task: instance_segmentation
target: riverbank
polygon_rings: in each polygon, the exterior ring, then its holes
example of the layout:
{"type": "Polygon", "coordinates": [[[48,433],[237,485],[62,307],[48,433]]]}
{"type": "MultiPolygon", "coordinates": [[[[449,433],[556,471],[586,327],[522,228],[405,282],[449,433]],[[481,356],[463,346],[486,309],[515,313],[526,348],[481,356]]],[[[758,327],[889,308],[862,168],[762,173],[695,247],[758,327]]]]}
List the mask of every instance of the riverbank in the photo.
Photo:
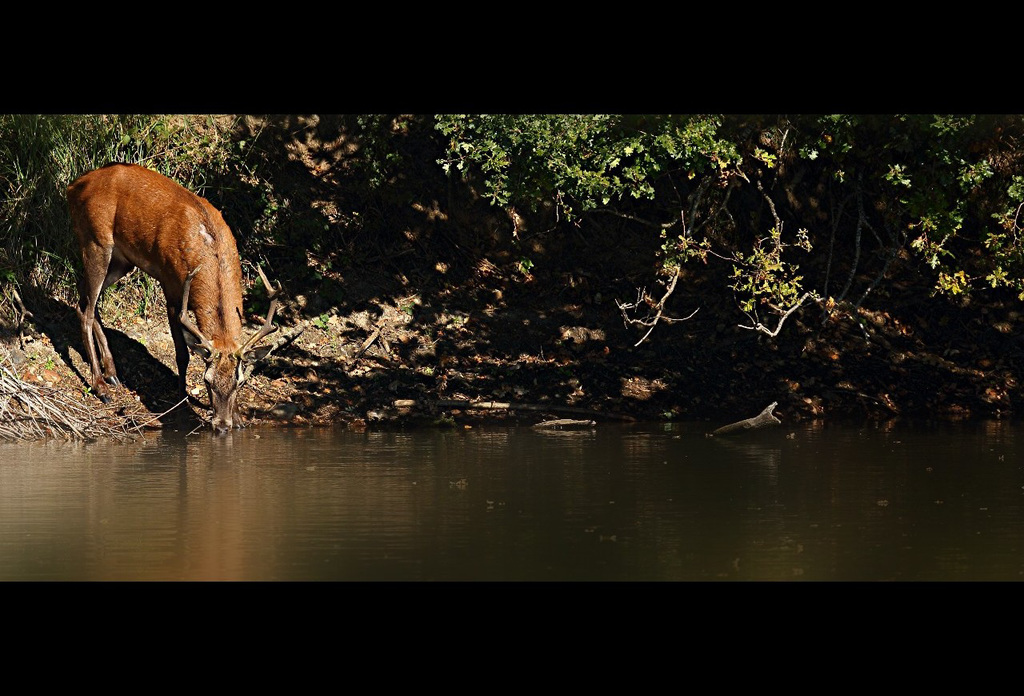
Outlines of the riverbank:
{"type": "MultiPolygon", "coordinates": [[[[782,422],[811,419],[934,419],[1013,418],[1022,395],[1019,377],[1024,366],[1024,311],[1013,289],[935,296],[935,275],[907,241],[863,249],[838,235],[833,260],[829,221],[813,189],[791,206],[792,224],[810,223],[823,251],[802,263],[805,285],[846,300],[807,301],[778,325],[780,313],[759,308],[776,335],[746,328],[751,319],[739,308],[731,260],[722,255],[686,263],[654,329],[626,322],[620,304],[637,303],[640,318],[666,291],[657,281],[664,255],[656,224],[613,211],[567,222],[554,207],[530,213],[491,205],[476,182],[462,183],[441,173],[437,161],[442,151],[433,130],[410,129],[413,136],[396,140],[408,163],[382,185],[368,186],[358,138],[352,137],[342,119],[311,117],[243,119],[233,140],[259,143],[261,187],[233,176],[207,184],[206,196],[224,211],[239,241],[249,291],[256,287],[255,261],[285,287],[285,302],[275,321],[285,330],[303,326],[303,333],[256,370],[239,395],[240,411],[250,425],[300,427],[339,425],[355,428],[470,425],[483,422],[531,423],[560,416],[608,420],[700,420],[719,425],[755,415],[772,401],[782,422]]],[[[28,317],[0,316],[0,366],[11,373],[0,416],[16,423],[20,385],[31,385],[33,398],[80,404],[104,415],[113,430],[202,426],[206,401],[199,359],[192,359],[188,378],[192,402],[179,405],[172,347],[161,291],[152,283],[127,283],[108,290],[100,306],[122,385],[112,390],[113,403],[103,407],[89,392],[72,289],[34,290],[26,277],[19,285],[28,317]]],[[[245,306],[251,331],[262,319],[257,290],[245,306]]],[[[780,184],[778,199],[805,194],[780,184]]],[[[728,238],[714,242],[727,253],[728,238]]]]}
{"type": "MultiPolygon", "coordinates": [[[[471,280],[453,286],[440,282],[389,301],[371,300],[346,313],[315,300],[315,288],[294,292],[276,320],[285,330],[305,326],[301,334],[257,369],[238,397],[241,412],[249,425],[297,427],[340,425],[355,428],[471,425],[485,422],[534,423],[548,418],[575,417],[598,420],[703,420],[719,425],[754,415],[774,400],[782,422],[811,419],[927,419],[1012,418],[1019,395],[1021,316],[1012,303],[977,306],[938,301],[922,313],[917,291],[887,298],[891,311],[837,308],[826,319],[815,304],[794,314],[775,339],[741,328],[727,307],[700,302],[696,295],[681,293],[679,307],[700,309],[690,321],[661,325],[637,347],[641,334],[625,325],[615,303],[581,275],[575,287],[529,288],[543,276],[524,282],[483,266],[471,280]]],[[[72,307],[53,299],[35,298],[22,329],[6,329],[0,342],[0,364],[14,380],[35,389],[34,397],[101,412],[113,434],[163,427],[202,428],[207,400],[198,358],[191,361],[188,381],[193,403],[177,404],[172,343],[158,296],[139,314],[116,313],[105,321],[122,385],[112,390],[113,402],[105,407],[87,391],[77,318],[72,307]]],[[[377,271],[364,270],[358,289],[377,271]]],[[[54,437],[76,437],[51,426],[54,437]]]]}

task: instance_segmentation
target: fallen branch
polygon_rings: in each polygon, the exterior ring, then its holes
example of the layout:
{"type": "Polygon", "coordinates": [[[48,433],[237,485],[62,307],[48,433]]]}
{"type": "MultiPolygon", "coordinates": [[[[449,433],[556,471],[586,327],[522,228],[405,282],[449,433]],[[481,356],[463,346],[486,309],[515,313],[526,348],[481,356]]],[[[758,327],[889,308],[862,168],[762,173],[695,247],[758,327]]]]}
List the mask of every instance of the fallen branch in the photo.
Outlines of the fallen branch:
{"type": "Polygon", "coordinates": [[[588,427],[594,426],[597,423],[593,420],[558,419],[543,421],[532,426],[533,428],[544,429],[548,428],[553,429],[588,427]]]}
{"type": "Polygon", "coordinates": [[[303,322],[283,334],[272,343],[262,346],[258,351],[258,356],[262,359],[266,358],[273,352],[296,340],[305,330],[307,325],[306,322],[303,322]]]}
{"type": "Polygon", "coordinates": [[[831,391],[838,393],[844,393],[849,394],[872,401],[884,407],[894,414],[899,414],[899,410],[892,405],[883,400],[855,390],[840,388],[835,388],[831,391]]]}
{"type": "Polygon", "coordinates": [[[381,335],[381,331],[378,325],[364,342],[356,353],[352,358],[353,361],[359,359],[381,335]]]}
{"type": "Polygon", "coordinates": [[[135,426],[131,417],[113,413],[110,407],[105,408],[87,405],[56,389],[27,383],[0,365],[0,440],[36,440],[50,438],[60,438],[70,440],[92,440],[106,438],[121,440],[134,439],[134,432],[144,426],[135,426]]]}
{"type": "Polygon", "coordinates": [[[771,402],[761,413],[754,417],[723,426],[710,433],[710,436],[720,436],[739,433],[780,424],[781,422],[772,412],[777,405],[777,402],[771,402]]]}

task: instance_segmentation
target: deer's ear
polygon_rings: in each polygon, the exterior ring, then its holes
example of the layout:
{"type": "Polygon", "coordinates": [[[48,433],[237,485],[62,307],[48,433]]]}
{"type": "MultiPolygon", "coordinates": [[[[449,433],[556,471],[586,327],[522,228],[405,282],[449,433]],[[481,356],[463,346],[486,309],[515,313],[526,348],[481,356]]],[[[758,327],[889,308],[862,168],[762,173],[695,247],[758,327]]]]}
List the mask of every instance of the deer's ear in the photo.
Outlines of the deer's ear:
{"type": "Polygon", "coordinates": [[[244,361],[238,361],[236,369],[236,385],[239,387],[247,381],[253,370],[255,364],[244,361]]]}
{"type": "Polygon", "coordinates": [[[193,335],[190,331],[187,330],[182,332],[187,347],[208,362],[212,357],[211,351],[205,346],[203,342],[193,335]]]}
{"type": "Polygon", "coordinates": [[[246,361],[252,363],[257,363],[265,359],[275,348],[275,346],[272,345],[268,346],[264,346],[250,350],[245,357],[246,361]]]}

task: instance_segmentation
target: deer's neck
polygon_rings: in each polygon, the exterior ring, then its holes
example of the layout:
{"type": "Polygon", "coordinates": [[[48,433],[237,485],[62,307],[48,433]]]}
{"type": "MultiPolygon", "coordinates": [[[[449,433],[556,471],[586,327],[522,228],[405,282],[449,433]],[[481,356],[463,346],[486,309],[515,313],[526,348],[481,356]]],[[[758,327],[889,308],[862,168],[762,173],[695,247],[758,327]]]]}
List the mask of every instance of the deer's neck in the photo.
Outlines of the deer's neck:
{"type": "Polygon", "coordinates": [[[213,258],[207,260],[193,282],[192,291],[189,298],[189,305],[195,315],[198,328],[218,350],[234,351],[241,345],[243,322],[240,282],[240,267],[236,252],[233,259],[213,258]]]}

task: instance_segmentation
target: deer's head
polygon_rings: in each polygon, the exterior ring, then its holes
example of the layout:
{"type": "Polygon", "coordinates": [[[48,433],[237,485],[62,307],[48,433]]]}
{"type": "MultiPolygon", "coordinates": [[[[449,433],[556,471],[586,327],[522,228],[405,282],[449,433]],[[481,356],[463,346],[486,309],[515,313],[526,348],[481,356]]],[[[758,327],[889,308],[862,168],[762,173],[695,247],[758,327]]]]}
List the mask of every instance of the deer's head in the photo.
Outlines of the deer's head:
{"type": "Polygon", "coordinates": [[[274,297],[281,289],[275,290],[260,268],[260,274],[272,300],[268,313],[262,327],[236,349],[230,350],[219,349],[207,338],[189,318],[187,313],[189,294],[192,281],[201,266],[189,272],[183,287],[182,309],[179,318],[184,330],[183,334],[189,349],[205,361],[204,379],[213,413],[211,425],[216,432],[223,433],[234,427],[241,427],[242,423],[237,406],[238,391],[250,376],[256,364],[267,357],[272,351],[295,336],[288,336],[283,340],[268,346],[256,347],[265,337],[278,329],[272,322],[279,301],[274,297]]]}

